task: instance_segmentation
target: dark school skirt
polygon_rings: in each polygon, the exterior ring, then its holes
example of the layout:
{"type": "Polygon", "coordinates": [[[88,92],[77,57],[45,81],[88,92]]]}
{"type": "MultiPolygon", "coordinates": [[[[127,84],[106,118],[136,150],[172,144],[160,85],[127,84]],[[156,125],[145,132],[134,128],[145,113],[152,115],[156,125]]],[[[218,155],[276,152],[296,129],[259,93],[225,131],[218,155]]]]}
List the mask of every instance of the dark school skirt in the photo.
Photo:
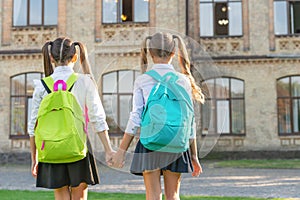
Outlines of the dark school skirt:
{"type": "Polygon", "coordinates": [[[130,170],[131,173],[137,175],[144,175],[142,174],[144,171],[148,171],[160,169],[161,171],[161,175],[163,170],[169,170],[173,172],[182,173],[191,173],[193,170],[190,154],[188,149],[186,152],[180,153],[173,153],[153,151],[148,149],[144,147],[140,141],[139,140],[136,146],[130,170]]]}
{"type": "Polygon", "coordinates": [[[96,162],[92,153],[87,153],[87,156],[83,159],[75,162],[69,163],[56,164],[46,163],[38,163],[38,172],[36,182],[36,187],[41,187],[51,189],[55,189],[60,188],[66,186],[76,187],[83,182],[89,185],[94,185],[99,183],[99,176],[97,167],[96,162]]]}

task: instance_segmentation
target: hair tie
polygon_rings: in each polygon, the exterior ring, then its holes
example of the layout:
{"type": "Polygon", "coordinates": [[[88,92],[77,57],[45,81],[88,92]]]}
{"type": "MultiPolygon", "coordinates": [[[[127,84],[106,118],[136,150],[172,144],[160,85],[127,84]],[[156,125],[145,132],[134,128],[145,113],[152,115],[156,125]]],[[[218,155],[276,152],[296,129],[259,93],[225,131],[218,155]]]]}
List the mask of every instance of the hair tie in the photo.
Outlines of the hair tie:
{"type": "Polygon", "coordinates": [[[67,38],[64,38],[61,44],[60,51],[60,61],[59,59],[60,63],[62,63],[62,55],[63,45],[65,41],[67,38]]]}
{"type": "Polygon", "coordinates": [[[179,39],[179,36],[177,35],[172,35],[172,38],[175,39],[179,39]]]}
{"type": "Polygon", "coordinates": [[[171,48],[175,48],[176,44],[175,39],[178,39],[179,41],[179,36],[175,35],[172,35],[173,41],[173,47],[171,48]]]}

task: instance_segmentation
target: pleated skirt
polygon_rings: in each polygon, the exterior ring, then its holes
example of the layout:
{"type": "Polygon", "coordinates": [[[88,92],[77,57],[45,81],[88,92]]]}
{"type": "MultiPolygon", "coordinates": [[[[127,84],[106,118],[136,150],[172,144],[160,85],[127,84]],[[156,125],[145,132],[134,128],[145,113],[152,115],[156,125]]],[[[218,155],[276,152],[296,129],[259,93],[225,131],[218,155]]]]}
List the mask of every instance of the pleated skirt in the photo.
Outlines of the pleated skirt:
{"type": "Polygon", "coordinates": [[[130,172],[133,174],[138,175],[142,175],[144,171],[150,171],[160,169],[161,171],[161,175],[163,170],[169,170],[173,172],[182,173],[191,173],[193,170],[190,153],[188,149],[186,152],[180,153],[175,153],[163,152],[153,151],[148,149],[144,147],[140,141],[139,140],[136,146],[131,165],[130,172]]]}
{"type": "Polygon", "coordinates": [[[55,189],[60,188],[66,186],[77,187],[81,183],[85,183],[89,185],[94,185],[100,183],[99,175],[97,167],[96,162],[92,153],[87,153],[87,156],[83,159],[75,162],[69,163],[61,163],[57,164],[47,163],[38,163],[38,172],[36,182],[36,186],[39,187],[51,189],[55,189]]]}

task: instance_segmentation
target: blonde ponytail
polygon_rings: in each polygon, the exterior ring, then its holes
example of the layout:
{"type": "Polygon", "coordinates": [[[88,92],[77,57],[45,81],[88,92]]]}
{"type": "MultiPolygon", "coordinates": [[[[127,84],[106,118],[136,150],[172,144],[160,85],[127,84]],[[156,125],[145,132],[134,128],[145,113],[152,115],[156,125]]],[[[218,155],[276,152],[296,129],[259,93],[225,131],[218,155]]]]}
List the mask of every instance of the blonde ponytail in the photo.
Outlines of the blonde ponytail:
{"type": "Polygon", "coordinates": [[[192,75],[190,68],[190,62],[186,48],[186,47],[182,38],[176,35],[173,35],[173,38],[178,40],[178,50],[179,48],[178,54],[178,58],[182,73],[188,76],[189,79],[191,83],[192,91],[192,95],[195,100],[200,102],[203,103],[204,103],[204,99],[205,99],[200,87],[196,84],[194,77],[192,75]]]}

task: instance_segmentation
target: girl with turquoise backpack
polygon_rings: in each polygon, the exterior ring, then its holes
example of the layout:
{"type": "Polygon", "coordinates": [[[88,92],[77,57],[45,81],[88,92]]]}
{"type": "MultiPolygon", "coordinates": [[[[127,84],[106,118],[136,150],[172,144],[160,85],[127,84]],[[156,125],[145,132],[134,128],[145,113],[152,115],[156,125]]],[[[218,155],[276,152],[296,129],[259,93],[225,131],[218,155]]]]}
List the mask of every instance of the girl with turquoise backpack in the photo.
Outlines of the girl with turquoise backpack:
{"type": "Polygon", "coordinates": [[[88,189],[88,185],[99,184],[99,177],[95,159],[94,159],[88,139],[87,126],[89,121],[93,123],[94,127],[102,142],[105,150],[107,163],[110,164],[113,153],[114,155],[109,139],[105,113],[99,96],[96,84],[93,78],[88,60],[85,46],[79,42],[74,42],[67,38],[63,37],[48,42],[43,46],[42,50],[44,61],[44,66],[45,78],[35,81],[35,87],[32,102],[32,111],[31,118],[28,124],[28,132],[30,136],[31,155],[32,165],[31,171],[33,176],[36,177],[36,186],[50,189],[54,189],[55,199],[87,199],[88,189]],[[80,62],[83,74],[74,73],[73,67],[78,58],[77,47],[80,51],[80,62]]]}
{"type": "Polygon", "coordinates": [[[196,136],[196,129],[194,117],[193,100],[203,103],[204,97],[200,88],[196,85],[190,69],[190,63],[184,42],[179,36],[161,32],[151,35],[144,40],[141,55],[141,69],[142,75],[135,79],[133,95],[133,106],[123,138],[119,148],[112,160],[114,167],[123,167],[124,163],[125,154],[130,144],[135,136],[139,137],[132,160],[130,172],[134,174],[143,176],[146,190],[146,199],[162,199],[162,194],[161,189],[160,176],[163,175],[164,181],[165,199],[171,199],[178,200],[180,187],[181,173],[192,173],[192,176],[199,176],[202,172],[202,168],[198,160],[196,136]],[[178,45],[178,58],[181,70],[181,73],[177,72],[171,63],[176,51],[177,43],[178,45]],[[153,63],[152,67],[148,70],[147,54],[149,50],[153,63]]]}

